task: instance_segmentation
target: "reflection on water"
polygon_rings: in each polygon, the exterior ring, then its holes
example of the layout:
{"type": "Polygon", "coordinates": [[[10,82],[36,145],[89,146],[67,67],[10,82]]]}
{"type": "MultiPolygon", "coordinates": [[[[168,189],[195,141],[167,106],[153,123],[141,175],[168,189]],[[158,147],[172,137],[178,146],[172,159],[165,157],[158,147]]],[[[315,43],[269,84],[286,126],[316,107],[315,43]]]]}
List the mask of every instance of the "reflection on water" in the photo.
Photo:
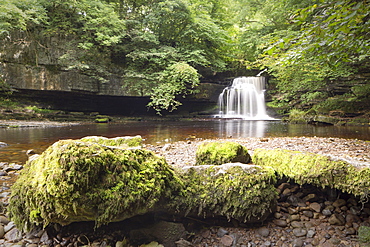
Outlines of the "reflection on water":
{"type": "Polygon", "coordinates": [[[62,127],[36,128],[0,128],[0,142],[4,142],[10,145],[6,147],[0,148],[0,162],[11,162],[22,163],[27,159],[26,152],[29,149],[33,149],[39,153],[41,152],[52,143],[61,139],[76,139],[91,135],[99,135],[108,137],[112,137],[132,135],[140,135],[144,138],[146,143],[153,143],[169,141],[190,140],[197,138],[236,138],[257,137],[308,136],[354,138],[365,140],[370,140],[370,127],[321,126],[294,124],[288,124],[278,121],[253,121],[225,119],[211,119],[213,120],[201,121],[148,121],[104,124],[92,124],[62,127]]]}

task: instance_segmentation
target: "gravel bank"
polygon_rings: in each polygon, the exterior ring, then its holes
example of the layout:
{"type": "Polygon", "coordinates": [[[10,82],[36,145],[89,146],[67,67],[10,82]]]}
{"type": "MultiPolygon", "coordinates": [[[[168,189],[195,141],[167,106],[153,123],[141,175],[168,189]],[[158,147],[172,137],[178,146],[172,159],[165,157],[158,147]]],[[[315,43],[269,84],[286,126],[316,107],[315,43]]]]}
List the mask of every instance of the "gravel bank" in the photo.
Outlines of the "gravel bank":
{"type": "Polygon", "coordinates": [[[245,146],[252,155],[254,150],[258,148],[271,149],[278,149],[276,148],[298,151],[307,152],[329,156],[333,159],[340,159],[346,161],[351,164],[357,166],[370,166],[370,142],[361,140],[353,139],[331,138],[309,137],[277,137],[275,138],[254,138],[232,139],[210,140],[194,140],[172,143],[168,143],[164,145],[146,145],[146,148],[150,149],[163,156],[167,159],[168,163],[179,167],[191,165],[195,165],[195,153],[198,145],[203,142],[222,141],[232,141],[237,142],[245,146]]]}

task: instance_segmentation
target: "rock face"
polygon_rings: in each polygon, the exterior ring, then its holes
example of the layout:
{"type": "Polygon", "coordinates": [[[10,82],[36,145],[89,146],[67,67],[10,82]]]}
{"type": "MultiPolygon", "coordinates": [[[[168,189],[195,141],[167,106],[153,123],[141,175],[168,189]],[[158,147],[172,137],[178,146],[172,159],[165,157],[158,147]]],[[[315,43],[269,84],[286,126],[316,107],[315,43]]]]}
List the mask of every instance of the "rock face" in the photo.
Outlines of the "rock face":
{"type": "Polygon", "coordinates": [[[153,209],[162,198],[167,197],[177,188],[180,183],[164,159],[155,155],[150,151],[134,148],[128,150],[126,146],[132,145],[137,146],[139,137],[131,138],[116,138],[112,139],[93,137],[77,140],[62,140],[55,143],[40,155],[29,160],[20,176],[12,188],[12,195],[8,205],[11,218],[20,228],[28,228],[35,224],[45,226],[52,222],[63,225],[79,221],[95,221],[97,226],[111,222],[123,220],[133,216],[146,213],[153,209]]]}
{"type": "Polygon", "coordinates": [[[243,146],[237,143],[233,142],[213,142],[209,143],[204,143],[199,146],[196,153],[196,165],[219,165],[227,163],[236,162],[244,163],[245,164],[249,163],[251,159],[247,149],[243,146]]]}

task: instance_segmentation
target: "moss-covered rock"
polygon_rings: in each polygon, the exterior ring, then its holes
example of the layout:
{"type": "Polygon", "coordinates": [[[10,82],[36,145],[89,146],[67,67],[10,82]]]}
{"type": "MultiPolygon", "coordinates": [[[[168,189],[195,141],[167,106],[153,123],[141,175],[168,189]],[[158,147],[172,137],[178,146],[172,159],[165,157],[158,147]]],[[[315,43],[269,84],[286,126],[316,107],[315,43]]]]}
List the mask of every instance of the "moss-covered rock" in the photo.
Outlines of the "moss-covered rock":
{"type": "Polygon", "coordinates": [[[296,151],[284,150],[278,149],[276,150],[254,149],[253,160],[256,165],[272,167],[281,177],[287,177],[299,184],[311,184],[316,186],[334,188],[366,199],[369,195],[370,181],[370,167],[356,167],[344,161],[337,160],[335,161],[326,156],[309,153],[304,153],[296,151]]]}
{"type": "Polygon", "coordinates": [[[13,187],[8,209],[12,220],[21,228],[28,229],[34,225],[41,225],[45,226],[52,222],[64,225],[79,221],[95,221],[98,226],[102,224],[125,219],[136,215],[145,213],[153,209],[162,198],[167,198],[171,196],[172,191],[176,191],[180,183],[164,159],[155,155],[150,151],[139,149],[124,149],[113,145],[123,139],[113,139],[97,138],[99,140],[104,140],[104,145],[90,138],[80,140],[62,140],[55,143],[38,156],[28,161],[13,187]]]}
{"type": "Polygon", "coordinates": [[[185,187],[185,191],[173,200],[172,206],[178,211],[182,212],[186,215],[200,216],[205,218],[210,217],[218,217],[223,216],[229,219],[235,219],[244,222],[250,223],[264,220],[273,212],[276,205],[277,192],[274,186],[276,179],[275,172],[269,168],[263,168],[259,166],[236,163],[222,164],[224,165],[212,166],[208,165],[185,167],[182,171],[181,177],[185,187]]]}
{"type": "Polygon", "coordinates": [[[211,142],[209,143],[204,143],[200,144],[196,152],[196,165],[219,165],[227,163],[238,162],[248,164],[251,159],[247,149],[243,146],[235,142],[211,142]]]}
{"type": "Polygon", "coordinates": [[[90,142],[99,144],[107,146],[114,146],[124,148],[137,148],[142,146],[142,137],[138,135],[139,136],[126,136],[122,137],[108,138],[101,136],[88,136],[81,139],[79,140],[85,142],[90,142]]]}
{"type": "Polygon", "coordinates": [[[366,226],[360,226],[358,230],[358,240],[361,242],[366,243],[370,243],[370,227],[366,226]]]}

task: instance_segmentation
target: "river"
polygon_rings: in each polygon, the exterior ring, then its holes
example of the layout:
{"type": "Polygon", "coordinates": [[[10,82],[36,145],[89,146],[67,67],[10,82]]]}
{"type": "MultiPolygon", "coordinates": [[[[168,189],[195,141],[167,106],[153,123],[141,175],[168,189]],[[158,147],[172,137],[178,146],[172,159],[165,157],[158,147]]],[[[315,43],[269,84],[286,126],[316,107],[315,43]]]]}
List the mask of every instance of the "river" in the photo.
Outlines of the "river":
{"type": "Polygon", "coordinates": [[[214,119],[210,120],[168,121],[131,121],[123,123],[91,124],[85,124],[60,127],[15,128],[0,128],[0,142],[6,142],[8,146],[0,148],[0,161],[5,162],[24,163],[27,159],[26,151],[30,149],[34,149],[36,153],[40,153],[53,143],[61,139],[75,139],[93,135],[109,137],[141,135],[145,139],[145,143],[153,144],[158,143],[172,142],[184,140],[205,139],[228,138],[264,137],[303,136],[311,137],[315,136],[320,137],[336,137],[352,139],[370,140],[370,127],[348,126],[320,126],[301,124],[290,124],[279,121],[254,121],[223,119],[214,119]]]}

